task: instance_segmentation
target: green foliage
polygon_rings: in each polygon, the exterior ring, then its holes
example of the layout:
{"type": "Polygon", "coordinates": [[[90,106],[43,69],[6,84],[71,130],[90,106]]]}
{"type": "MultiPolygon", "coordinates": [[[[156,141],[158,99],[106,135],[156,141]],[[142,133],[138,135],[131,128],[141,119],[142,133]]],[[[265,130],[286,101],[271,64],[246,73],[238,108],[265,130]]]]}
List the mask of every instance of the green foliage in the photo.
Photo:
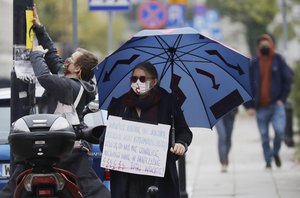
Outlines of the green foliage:
{"type": "MultiPolygon", "coordinates": [[[[78,31],[79,35],[79,42],[80,46],[89,49],[98,50],[106,56],[107,50],[107,40],[108,18],[108,12],[101,12],[97,11],[93,12],[88,11],[87,6],[88,8],[87,1],[80,1],[79,7],[84,7],[87,9],[80,9],[78,13],[79,17],[78,23],[79,29],[78,31]]],[[[113,42],[114,46],[112,46],[114,51],[118,46],[117,46],[123,39],[122,31],[123,33],[126,26],[126,22],[124,18],[124,13],[120,12],[115,12],[113,16],[112,32],[113,42]]]]}
{"type": "MultiPolygon", "coordinates": [[[[107,35],[108,21],[107,12],[103,12],[99,11],[92,12],[88,10],[88,0],[78,0],[78,43],[79,47],[85,48],[106,55],[107,51],[107,35]]],[[[72,1],[68,0],[62,0],[58,1],[54,0],[48,0],[46,1],[36,1],[38,9],[38,13],[41,21],[46,27],[50,35],[54,41],[70,47],[72,46],[72,1]]],[[[114,35],[113,36],[113,42],[115,45],[113,49],[117,48],[116,44],[119,44],[123,38],[122,31],[123,33],[126,26],[126,22],[123,16],[124,14],[121,12],[116,12],[116,14],[114,17],[113,27],[112,27],[114,35]]]]}
{"type": "Polygon", "coordinates": [[[300,63],[298,63],[294,68],[293,86],[293,87],[291,95],[293,106],[293,113],[296,117],[298,121],[298,129],[300,129],[300,91],[299,93],[300,87],[300,63]]]}
{"type": "Polygon", "coordinates": [[[72,38],[72,18],[71,14],[72,10],[72,6],[70,6],[70,2],[67,0],[60,0],[58,4],[56,0],[48,0],[46,1],[40,1],[36,2],[36,4],[39,16],[41,23],[43,23],[54,41],[58,42],[71,44],[72,38]]]}
{"type": "MultiPolygon", "coordinates": [[[[287,29],[288,34],[288,38],[289,40],[297,36],[296,35],[294,28],[294,21],[292,21],[288,23],[288,31],[287,29]]],[[[275,37],[279,37],[283,34],[282,25],[283,24],[278,24],[275,28],[273,33],[275,37]]]]}
{"type": "Polygon", "coordinates": [[[278,11],[276,0],[262,0],[258,1],[248,0],[225,0],[227,1],[219,0],[209,0],[207,3],[209,7],[211,7],[218,8],[223,15],[225,15],[229,16],[234,20],[239,21],[246,24],[250,24],[255,23],[259,25],[265,25],[269,23],[269,22],[273,20],[273,18],[278,11]]]}
{"type": "Polygon", "coordinates": [[[278,11],[277,2],[276,0],[262,0],[258,1],[248,0],[208,0],[207,4],[209,8],[214,8],[219,10],[222,16],[229,16],[233,21],[237,21],[243,23],[247,28],[247,35],[248,43],[250,47],[252,54],[256,53],[255,52],[255,42],[257,37],[263,33],[265,33],[268,31],[266,29],[268,24],[272,21],[275,15],[278,11]]]}

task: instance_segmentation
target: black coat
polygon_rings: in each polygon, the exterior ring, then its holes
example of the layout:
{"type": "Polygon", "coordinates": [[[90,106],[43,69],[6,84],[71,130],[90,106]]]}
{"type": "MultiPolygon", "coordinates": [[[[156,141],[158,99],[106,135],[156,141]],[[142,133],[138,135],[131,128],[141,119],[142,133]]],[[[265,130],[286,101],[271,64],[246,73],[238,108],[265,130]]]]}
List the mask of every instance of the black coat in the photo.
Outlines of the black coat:
{"type": "MultiPolygon", "coordinates": [[[[167,156],[166,169],[164,178],[155,177],[155,184],[158,185],[160,198],[179,198],[179,184],[177,171],[176,166],[176,161],[178,158],[178,156],[170,152],[171,144],[171,136],[169,139],[169,147],[167,156]]],[[[175,107],[175,127],[176,131],[175,136],[175,143],[181,143],[187,146],[191,143],[192,139],[192,133],[187,125],[181,109],[179,107],[175,107]]],[[[111,171],[111,182],[112,198],[126,198],[126,191],[128,191],[128,181],[127,177],[132,177],[133,174],[122,173],[117,171],[111,171]]],[[[171,125],[171,115],[172,109],[171,96],[168,92],[161,88],[159,88],[161,95],[160,100],[158,104],[158,112],[157,114],[159,123],[171,125]]],[[[131,117],[133,109],[125,105],[123,101],[127,94],[125,94],[117,99],[113,99],[110,104],[108,114],[121,117],[127,119],[131,119],[131,117]]],[[[137,178],[142,181],[144,177],[150,177],[148,176],[138,176],[137,178]]],[[[143,114],[143,110],[141,116],[141,118],[143,114]]]]}

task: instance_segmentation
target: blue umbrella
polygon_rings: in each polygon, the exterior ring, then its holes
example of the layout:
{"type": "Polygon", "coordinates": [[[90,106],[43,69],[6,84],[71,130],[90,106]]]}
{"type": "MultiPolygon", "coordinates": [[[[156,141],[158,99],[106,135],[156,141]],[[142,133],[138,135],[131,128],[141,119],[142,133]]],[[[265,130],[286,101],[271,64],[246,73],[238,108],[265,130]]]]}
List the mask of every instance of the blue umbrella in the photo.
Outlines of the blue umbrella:
{"type": "Polygon", "coordinates": [[[117,50],[102,61],[94,70],[97,81],[99,93],[99,103],[100,109],[106,110],[110,102],[113,97],[119,97],[130,89],[130,78],[132,70],[136,64],[144,61],[148,61],[155,65],[160,77],[160,86],[173,93],[174,97],[181,107],[184,113],[187,123],[191,127],[197,127],[212,128],[218,119],[234,108],[247,101],[252,99],[249,80],[249,59],[236,51],[214,40],[200,34],[193,28],[186,27],[186,28],[155,30],[144,30],[139,32],[117,50]]]}

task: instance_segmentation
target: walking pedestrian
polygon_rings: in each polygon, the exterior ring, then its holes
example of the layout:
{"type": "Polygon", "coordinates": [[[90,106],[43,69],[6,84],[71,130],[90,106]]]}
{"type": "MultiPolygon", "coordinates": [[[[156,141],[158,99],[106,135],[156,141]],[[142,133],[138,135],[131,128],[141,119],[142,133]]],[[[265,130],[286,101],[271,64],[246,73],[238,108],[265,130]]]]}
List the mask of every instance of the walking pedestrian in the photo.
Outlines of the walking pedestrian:
{"type": "Polygon", "coordinates": [[[251,62],[250,72],[254,99],[253,101],[245,105],[250,115],[254,115],[256,112],[256,118],[261,138],[263,153],[266,164],[266,168],[269,169],[272,167],[271,163],[273,157],[277,167],[281,166],[281,161],[279,153],[282,141],[284,137],[286,122],[286,114],[284,104],[286,101],[291,88],[291,70],[282,56],[275,52],[275,48],[273,40],[271,36],[263,33],[257,40],[257,56],[251,62]],[[269,124],[271,123],[274,129],[275,135],[273,142],[273,147],[270,146],[269,129],[269,124]]]}
{"type": "Polygon", "coordinates": [[[231,140],[233,129],[235,118],[236,115],[238,111],[237,107],[230,112],[228,113],[217,122],[215,126],[218,134],[218,150],[219,158],[221,165],[221,172],[227,172],[227,170],[229,163],[229,154],[231,146],[231,140]]]}
{"type": "MultiPolygon", "coordinates": [[[[127,173],[111,170],[111,194],[112,198],[139,198],[146,197],[147,189],[151,186],[157,186],[159,190],[159,198],[180,198],[179,183],[176,165],[176,160],[186,152],[188,147],[192,140],[192,133],[187,125],[181,109],[177,106],[172,106],[172,95],[158,85],[158,74],[154,66],[148,62],[138,64],[135,68],[134,68],[130,79],[131,89],[122,96],[111,101],[108,110],[108,114],[121,117],[125,119],[134,120],[147,123],[159,123],[171,125],[171,118],[172,108],[174,108],[175,130],[175,145],[173,146],[170,141],[167,156],[166,168],[164,177],[158,177],[134,174],[127,173]]],[[[104,142],[100,143],[101,146],[104,142]]]]}

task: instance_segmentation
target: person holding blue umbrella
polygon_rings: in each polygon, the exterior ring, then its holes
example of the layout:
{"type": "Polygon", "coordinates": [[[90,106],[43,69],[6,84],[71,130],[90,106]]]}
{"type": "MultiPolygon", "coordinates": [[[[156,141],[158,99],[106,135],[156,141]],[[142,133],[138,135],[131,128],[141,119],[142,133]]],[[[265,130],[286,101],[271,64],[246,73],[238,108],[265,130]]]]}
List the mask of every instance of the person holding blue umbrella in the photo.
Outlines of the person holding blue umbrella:
{"type": "MultiPolygon", "coordinates": [[[[159,177],[140,175],[111,170],[111,194],[112,198],[135,198],[146,197],[147,190],[151,186],[157,186],[159,190],[159,197],[164,198],[180,198],[179,187],[179,183],[176,166],[176,160],[185,153],[192,140],[193,135],[188,126],[183,115],[182,111],[170,93],[159,86],[157,71],[153,64],[147,62],[143,62],[136,65],[131,74],[130,81],[131,88],[127,92],[117,99],[112,99],[108,108],[108,114],[139,122],[154,123],[158,123],[172,125],[172,115],[174,115],[175,139],[175,143],[173,146],[171,141],[169,141],[169,150],[167,155],[166,168],[165,174],[163,178],[159,177]],[[174,103],[170,102],[174,100],[174,103]]],[[[104,141],[102,138],[99,145],[102,145],[104,141]]]]}

